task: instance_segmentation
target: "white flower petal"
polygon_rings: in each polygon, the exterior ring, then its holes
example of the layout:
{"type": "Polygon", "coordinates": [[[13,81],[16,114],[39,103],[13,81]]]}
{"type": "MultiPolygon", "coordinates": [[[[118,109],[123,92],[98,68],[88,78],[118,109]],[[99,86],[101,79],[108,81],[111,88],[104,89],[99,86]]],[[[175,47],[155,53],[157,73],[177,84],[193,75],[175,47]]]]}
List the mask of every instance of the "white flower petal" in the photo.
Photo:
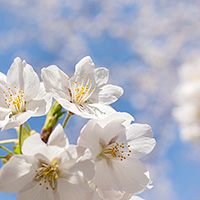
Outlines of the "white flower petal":
{"type": "Polygon", "coordinates": [[[6,130],[12,128],[13,128],[20,125],[24,123],[31,117],[33,113],[31,111],[27,111],[25,112],[19,113],[15,115],[12,116],[9,120],[6,125],[2,127],[2,130],[6,130]]]}
{"type": "MultiPolygon", "coordinates": [[[[4,79],[6,78],[2,78],[2,80],[0,76],[0,107],[8,108],[8,107],[5,100],[4,92],[4,90],[6,94],[9,94],[8,87],[7,88],[7,83],[4,79]]],[[[4,77],[2,73],[1,75],[4,77]]]]}
{"type": "Polygon", "coordinates": [[[92,133],[97,121],[98,120],[89,120],[87,123],[82,129],[80,133],[80,136],[77,141],[77,144],[86,148],[87,148],[87,143],[89,142],[87,142],[90,137],[91,132],[92,133]]]}
{"type": "Polygon", "coordinates": [[[96,68],[94,71],[95,81],[98,88],[100,86],[107,83],[109,75],[109,70],[103,67],[99,68],[96,68]]]}
{"type": "Polygon", "coordinates": [[[26,110],[30,110],[34,113],[33,116],[41,116],[47,114],[47,113],[50,109],[52,104],[52,98],[50,94],[46,92],[43,82],[40,83],[40,88],[35,98],[26,103],[26,110]]]}
{"type": "Polygon", "coordinates": [[[85,85],[89,75],[91,79],[94,79],[94,71],[95,67],[93,62],[91,58],[92,57],[87,56],[83,58],[75,65],[75,73],[73,77],[71,78],[73,82],[75,77],[75,76],[80,75],[78,76],[83,76],[84,84],[85,85]]]}
{"type": "Polygon", "coordinates": [[[141,137],[153,137],[153,133],[151,127],[147,124],[143,124],[136,123],[132,124],[130,128],[127,132],[127,138],[128,142],[129,140],[133,140],[141,137]]]}
{"type": "Polygon", "coordinates": [[[123,119],[117,119],[119,120],[115,120],[109,123],[103,128],[101,128],[97,123],[93,130],[98,136],[100,139],[100,143],[103,145],[107,145],[113,143],[117,140],[117,138],[125,134],[126,132],[125,126],[122,125],[123,119]]]}
{"type": "Polygon", "coordinates": [[[1,107],[0,108],[0,127],[2,127],[6,125],[8,123],[9,119],[9,115],[11,114],[11,110],[7,108],[1,107]]]}
{"type": "Polygon", "coordinates": [[[91,152],[83,147],[74,145],[70,145],[68,149],[67,149],[70,153],[72,157],[72,158],[76,159],[76,164],[68,171],[71,173],[76,173],[78,171],[82,172],[84,176],[88,181],[92,179],[94,175],[94,164],[92,160],[91,159],[91,152]]]}
{"type": "Polygon", "coordinates": [[[101,147],[99,143],[99,135],[95,132],[93,132],[94,126],[96,123],[96,121],[95,120],[91,120],[87,123],[86,127],[85,125],[81,131],[80,136],[78,140],[78,144],[81,146],[84,146],[85,148],[89,148],[92,154],[92,157],[95,159],[98,154],[100,153],[102,148],[101,147]]]}
{"type": "Polygon", "coordinates": [[[35,150],[35,157],[40,160],[41,159],[49,162],[49,164],[51,163],[53,159],[58,158],[62,160],[64,159],[69,160],[70,158],[69,159],[69,154],[62,148],[55,146],[43,146],[45,147],[41,147],[35,150]]]}
{"type": "Polygon", "coordinates": [[[127,132],[127,140],[133,153],[131,155],[136,158],[141,158],[148,154],[152,151],[156,144],[156,142],[154,138],[152,138],[153,134],[153,133],[150,126],[146,124],[141,124],[133,123],[127,132]]]}
{"type": "Polygon", "coordinates": [[[134,120],[134,119],[130,114],[123,112],[116,112],[116,111],[112,113],[105,118],[98,121],[98,123],[102,128],[104,127],[111,122],[115,120],[123,120],[122,124],[128,129],[130,126],[131,122],[135,121],[134,120]]]}
{"type": "Polygon", "coordinates": [[[129,199],[132,200],[145,200],[140,197],[138,196],[133,196],[129,199]]]}
{"type": "Polygon", "coordinates": [[[43,68],[41,71],[41,76],[43,80],[45,87],[47,91],[47,92],[51,92],[51,93],[55,99],[55,96],[57,96],[61,98],[67,99],[69,102],[71,99],[71,97],[69,91],[70,85],[69,87],[69,82],[68,78],[69,78],[65,73],[56,66],[54,65],[52,65],[46,68],[43,68]]]}
{"type": "Polygon", "coordinates": [[[11,86],[11,89],[14,94],[14,86],[16,86],[19,90],[20,88],[24,89],[24,79],[23,75],[24,71],[24,67],[26,66],[26,62],[24,60],[23,63],[19,57],[18,57],[14,59],[14,61],[11,66],[9,70],[8,71],[7,76],[7,80],[8,86],[11,86]]]}
{"type": "Polygon", "coordinates": [[[130,148],[133,153],[132,152],[131,156],[136,158],[139,159],[145,156],[151,152],[154,148],[156,144],[156,142],[154,138],[150,138],[144,137],[142,138],[133,140],[133,141],[127,143],[130,145],[130,148]]]}
{"type": "Polygon", "coordinates": [[[57,189],[60,195],[60,200],[64,200],[68,199],[73,200],[88,200],[92,198],[92,191],[89,187],[87,183],[88,182],[85,182],[84,178],[78,175],[69,175],[68,179],[60,178],[59,179],[58,185],[57,189]]]}
{"type": "Polygon", "coordinates": [[[7,76],[1,72],[0,73],[0,80],[5,82],[6,84],[7,82],[7,76]]]}
{"type": "Polygon", "coordinates": [[[110,170],[109,172],[115,182],[113,185],[113,189],[118,190],[122,190],[128,193],[132,194],[136,194],[148,189],[148,187],[151,182],[148,176],[146,176],[146,173],[147,171],[144,166],[139,160],[132,158],[131,159],[130,157],[125,160],[122,161],[118,160],[112,162],[112,166],[109,168],[110,170]]]}
{"type": "Polygon", "coordinates": [[[19,193],[17,196],[16,200],[60,200],[59,195],[59,194],[56,190],[52,190],[49,186],[47,190],[45,184],[39,185],[39,182],[34,182],[36,183],[33,187],[29,189],[19,193]]]}
{"type": "Polygon", "coordinates": [[[111,160],[107,162],[107,160],[106,159],[102,159],[96,162],[96,171],[93,180],[96,185],[102,189],[109,189],[109,190],[113,189],[119,191],[124,191],[130,194],[136,194],[148,189],[148,187],[151,182],[148,176],[145,174],[147,171],[144,166],[139,160],[131,158],[122,161],[118,160],[111,160]]]}
{"type": "Polygon", "coordinates": [[[80,117],[81,116],[85,118],[100,119],[102,119],[109,115],[113,113],[117,113],[116,112],[111,106],[102,104],[95,103],[91,103],[87,104],[87,102],[84,106],[83,110],[82,108],[82,113],[80,113],[80,117]]]}
{"type": "MultiPolygon", "coordinates": [[[[35,71],[33,69],[31,65],[27,64],[26,64],[24,68],[23,74],[24,84],[24,89],[23,87],[24,91],[25,101],[28,101],[34,98],[38,93],[38,91],[40,87],[40,83],[39,78],[35,71]]],[[[24,60],[23,62],[25,62],[24,60]]],[[[20,89],[19,87],[18,89],[20,89]]]]}
{"type": "MultiPolygon", "coordinates": [[[[96,169],[95,174],[93,180],[95,184],[99,187],[104,190],[109,190],[113,189],[113,185],[115,184],[115,181],[114,181],[111,173],[110,172],[111,170],[109,165],[108,164],[107,160],[103,158],[104,159],[102,159],[98,161],[96,161],[95,166],[96,164],[96,169]]],[[[115,188],[117,187],[116,185],[115,188]]]]}
{"type": "Polygon", "coordinates": [[[32,112],[32,116],[41,116],[47,114],[48,110],[49,111],[51,104],[52,100],[51,102],[51,98],[50,101],[46,101],[42,99],[40,100],[33,99],[29,102],[27,102],[26,107],[26,111],[32,112]]]}
{"type": "Polygon", "coordinates": [[[64,148],[68,148],[69,144],[68,138],[66,136],[64,132],[63,128],[61,124],[58,124],[50,135],[49,140],[48,138],[48,143],[46,144],[53,146],[58,146],[64,148]]]}
{"type": "Polygon", "coordinates": [[[5,165],[4,164],[0,171],[0,191],[5,192],[12,193],[16,193],[20,191],[30,180],[34,178],[34,174],[35,174],[34,170],[31,170],[32,165],[31,164],[26,162],[23,155],[16,155],[12,157],[11,158],[5,165]]]}
{"type": "Polygon", "coordinates": [[[102,190],[99,188],[98,187],[98,192],[100,196],[101,196],[103,200],[105,199],[106,200],[128,200],[128,197],[127,199],[123,197],[124,195],[124,193],[119,191],[111,190],[102,190]]]}
{"type": "Polygon", "coordinates": [[[30,136],[26,139],[24,141],[22,146],[22,150],[23,154],[28,155],[34,155],[39,151],[37,150],[41,147],[46,147],[46,144],[41,140],[40,135],[39,133],[36,133],[30,136]]]}
{"type": "Polygon", "coordinates": [[[100,89],[98,96],[98,102],[104,104],[111,104],[118,100],[118,99],[123,93],[123,89],[121,87],[109,84],[105,84],[107,85],[102,86],[100,89]]]}

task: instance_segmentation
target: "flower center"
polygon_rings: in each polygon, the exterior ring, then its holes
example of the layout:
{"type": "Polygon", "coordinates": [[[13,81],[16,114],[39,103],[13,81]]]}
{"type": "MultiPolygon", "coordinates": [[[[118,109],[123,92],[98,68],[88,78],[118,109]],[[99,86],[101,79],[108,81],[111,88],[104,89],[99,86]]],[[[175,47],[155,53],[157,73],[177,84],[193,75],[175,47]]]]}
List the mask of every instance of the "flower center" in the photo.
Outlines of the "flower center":
{"type": "Polygon", "coordinates": [[[5,99],[5,101],[7,105],[11,110],[12,111],[12,115],[14,115],[20,112],[24,112],[25,110],[24,92],[21,87],[19,91],[18,89],[17,91],[16,86],[14,86],[14,92],[13,94],[10,87],[7,89],[9,89],[9,93],[7,93],[4,91],[3,91],[5,99]]]}
{"type": "Polygon", "coordinates": [[[131,150],[129,149],[130,145],[125,145],[122,141],[122,143],[115,142],[117,143],[113,143],[109,145],[103,146],[102,147],[102,151],[99,155],[98,157],[103,157],[107,159],[107,160],[114,159],[112,158],[120,159],[122,161],[124,160],[131,155],[131,150]]]}
{"type": "Polygon", "coordinates": [[[39,181],[39,185],[47,184],[46,185],[46,189],[49,189],[49,185],[54,191],[57,185],[58,173],[59,169],[58,171],[59,166],[58,166],[57,162],[53,162],[49,165],[44,163],[40,163],[40,168],[36,170],[36,174],[37,173],[35,177],[35,181],[39,181]]]}
{"type": "MultiPolygon", "coordinates": [[[[74,103],[76,103],[80,105],[84,105],[82,104],[85,103],[92,94],[94,91],[96,87],[96,85],[93,85],[93,81],[90,78],[90,76],[88,76],[86,82],[83,76],[80,77],[79,74],[77,74],[75,80],[71,85],[71,89],[72,101],[74,103]]],[[[67,79],[70,80],[70,78],[67,79]]]]}

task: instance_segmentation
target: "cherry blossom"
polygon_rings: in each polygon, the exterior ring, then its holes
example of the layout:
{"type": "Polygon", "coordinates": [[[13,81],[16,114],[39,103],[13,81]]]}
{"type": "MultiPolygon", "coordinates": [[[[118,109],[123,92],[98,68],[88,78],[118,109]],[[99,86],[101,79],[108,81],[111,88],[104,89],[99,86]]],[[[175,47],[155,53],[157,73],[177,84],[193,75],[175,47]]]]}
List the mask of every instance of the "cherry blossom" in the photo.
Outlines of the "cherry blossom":
{"type": "Polygon", "coordinates": [[[50,95],[46,93],[43,83],[40,83],[38,76],[34,71],[32,67],[24,61],[23,61],[17,56],[8,71],[7,76],[0,72],[0,126],[3,130],[15,127],[20,125],[27,121],[30,117],[35,116],[41,116],[46,114],[50,108],[51,104],[51,99],[50,95]]]}
{"type": "Polygon", "coordinates": [[[78,143],[81,146],[87,147],[91,152],[93,159],[95,163],[95,174],[93,180],[94,184],[103,190],[113,190],[125,192],[129,194],[137,194],[143,191],[152,187],[150,178],[149,173],[139,159],[151,152],[155,145],[155,139],[152,138],[153,134],[150,126],[145,124],[140,124],[134,123],[129,126],[122,124],[127,120],[122,113],[122,115],[118,114],[118,117],[115,117],[115,114],[111,114],[111,115],[104,119],[100,120],[91,120],[86,124],[82,130],[79,138],[78,143]]]}
{"type": "Polygon", "coordinates": [[[109,105],[117,100],[123,93],[123,89],[117,86],[109,84],[106,84],[108,80],[109,72],[106,68],[101,67],[96,69],[92,60],[89,56],[82,58],[75,66],[75,71],[74,75],[70,78],[62,71],[58,67],[54,65],[42,69],[42,78],[44,82],[47,92],[50,92],[53,97],[67,110],[82,117],[87,118],[102,118],[106,114],[114,112],[114,111],[109,105]]]}
{"type": "MultiPolygon", "coordinates": [[[[0,169],[0,191],[11,193],[12,192],[18,193],[17,200],[39,200],[43,199],[54,200],[63,200],[67,199],[78,200],[76,199],[87,200],[92,198],[92,191],[88,185],[86,180],[89,169],[91,177],[93,174],[93,165],[89,159],[80,158],[80,149],[77,150],[76,146],[69,146],[67,138],[63,135],[63,131],[61,128],[61,124],[52,133],[52,137],[48,145],[43,142],[40,138],[40,134],[36,133],[25,140],[22,149],[23,155],[15,155],[0,169]],[[60,143],[60,146],[56,146],[56,144],[60,143]],[[87,166],[87,169],[83,169],[87,166]]],[[[84,157],[84,151],[82,151],[82,157],[84,157]]]]}

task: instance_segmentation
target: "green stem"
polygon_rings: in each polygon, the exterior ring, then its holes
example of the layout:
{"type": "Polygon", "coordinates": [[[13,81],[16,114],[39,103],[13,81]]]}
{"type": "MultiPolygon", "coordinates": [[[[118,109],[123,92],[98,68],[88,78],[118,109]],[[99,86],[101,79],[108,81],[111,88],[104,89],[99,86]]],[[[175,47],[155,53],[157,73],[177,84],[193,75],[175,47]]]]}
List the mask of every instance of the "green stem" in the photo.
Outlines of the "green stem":
{"type": "Polygon", "coordinates": [[[22,142],[22,129],[23,125],[20,125],[19,130],[19,142],[20,154],[23,152],[21,152],[22,142]]]}
{"type": "Polygon", "coordinates": [[[6,148],[2,146],[0,146],[0,148],[8,152],[9,153],[13,153],[13,152],[6,148]]]}
{"type": "Polygon", "coordinates": [[[69,111],[68,112],[65,118],[63,125],[63,129],[66,127],[67,123],[68,122],[70,117],[75,114],[69,111]]]}
{"type": "Polygon", "coordinates": [[[0,159],[7,158],[4,156],[0,156],[0,159]]]}
{"type": "Polygon", "coordinates": [[[0,141],[0,146],[2,144],[11,143],[15,143],[19,140],[15,139],[10,139],[8,140],[4,140],[0,141]]]}
{"type": "Polygon", "coordinates": [[[27,127],[29,132],[31,131],[31,129],[27,122],[25,122],[26,126],[27,127]]]}

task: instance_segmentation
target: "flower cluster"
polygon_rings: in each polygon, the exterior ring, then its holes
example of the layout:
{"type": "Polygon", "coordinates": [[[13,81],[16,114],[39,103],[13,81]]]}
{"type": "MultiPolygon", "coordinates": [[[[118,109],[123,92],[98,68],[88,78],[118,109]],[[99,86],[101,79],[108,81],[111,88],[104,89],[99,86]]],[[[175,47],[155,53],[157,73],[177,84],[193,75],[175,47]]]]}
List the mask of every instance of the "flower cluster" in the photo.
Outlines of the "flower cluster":
{"type": "Polygon", "coordinates": [[[142,163],[140,159],[152,151],[156,143],[150,126],[146,124],[142,124],[134,123],[134,119],[130,114],[121,112],[116,112],[110,105],[118,99],[123,93],[123,89],[115,85],[107,84],[109,73],[106,68],[95,68],[94,64],[91,58],[87,56],[80,61],[75,67],[75,74],[70,78],[56,66],[52,65],[41,70],[41,75],[43,82],[41,82],[31,66],[19,58],[15,59],[7,74],[0,73],[0,93],[1,97],[0,106],[0,126],[3,130],[17,127],[19,138],[14,140],[10,140],[0,141],[0,145],[10,142],[16,142],[12,152],[2,145],[0,147],[9,153],[5,156],[1,156],[4,165],[0,170],[0,191],[8,193],[18,193],[17,200],[64,200],[68,199],[73,200],[137,200],[141,197],[134,196],[152,187],[149,172],[142,163]],[[90,119],[82,129],[76,145],[70,144],[67,137],[63,131],[70,117],[75,114],[90,119]],[[30,129],[27,121],[29,117],[47,115],[46,120],[43,128],[40,134],[30,129]],[[67,113],[62,126],[58,121],[67,113]],[[52,103],[52,99],[56,100],[51,108],[52,103]]]}
{"type": "Polygon", "coordinates": [[[199,143],[200,139],[200,100],[199,102],[200,96],[200,60],[197,60],[192,63],[188,63],[183,65],[180,69],[179,74],[180,79],[180,83],[177,87],[175,91],[175,99],[176,103],[178,106],[173,110],[173,114],[175,118],[179,123],[180,124],[180,128],[181,138],[186,141],[192,141],[196,143],[199,143]]]}

